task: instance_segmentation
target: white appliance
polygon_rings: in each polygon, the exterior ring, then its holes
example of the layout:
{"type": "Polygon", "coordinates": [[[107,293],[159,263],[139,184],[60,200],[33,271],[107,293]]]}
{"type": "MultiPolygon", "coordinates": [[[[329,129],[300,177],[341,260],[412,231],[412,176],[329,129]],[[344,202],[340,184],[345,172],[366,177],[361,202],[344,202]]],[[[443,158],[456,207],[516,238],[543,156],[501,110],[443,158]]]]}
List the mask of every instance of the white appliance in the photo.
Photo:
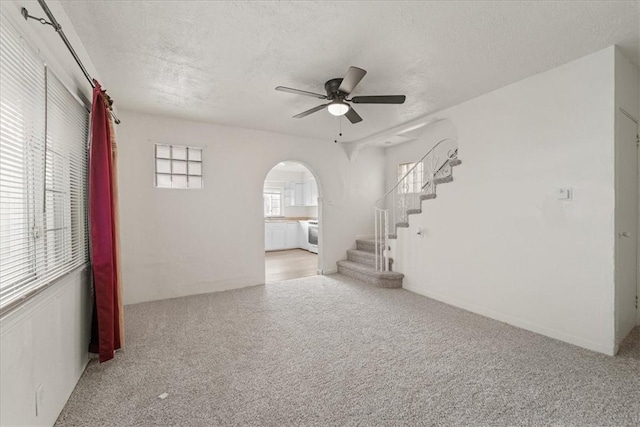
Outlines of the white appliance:
{"type": "Polygon", "coordinates": [[[318,254],[318,220],[308,220],[308,251],[318,254]]]}

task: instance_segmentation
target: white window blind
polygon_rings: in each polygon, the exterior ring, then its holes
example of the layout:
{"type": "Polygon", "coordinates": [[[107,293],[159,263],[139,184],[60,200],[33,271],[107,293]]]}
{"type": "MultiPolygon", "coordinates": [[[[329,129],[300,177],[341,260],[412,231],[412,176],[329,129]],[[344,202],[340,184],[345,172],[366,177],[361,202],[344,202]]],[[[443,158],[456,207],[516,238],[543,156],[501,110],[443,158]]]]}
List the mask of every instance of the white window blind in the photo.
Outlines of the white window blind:
{"type": "Polygon", "coordinates": [[[3,16],[0,28],[0,143],[0,312],[16,304],[88,261],[88,235],[86,218],[88,111],[68,91],[24,41],[3,16]]]}

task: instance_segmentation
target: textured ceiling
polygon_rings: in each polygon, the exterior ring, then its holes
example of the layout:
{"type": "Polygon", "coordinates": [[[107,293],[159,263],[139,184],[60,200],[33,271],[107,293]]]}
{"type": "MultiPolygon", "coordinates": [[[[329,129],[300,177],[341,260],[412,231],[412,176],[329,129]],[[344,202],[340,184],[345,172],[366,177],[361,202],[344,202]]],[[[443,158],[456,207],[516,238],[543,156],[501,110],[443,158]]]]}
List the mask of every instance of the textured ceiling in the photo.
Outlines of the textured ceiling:
{"type": "Polygon", "coordinates": [[[64,8],[119,108],[241,127],[333,140],[338,131],[339,121],[324,110],[300,120],[291,116],[322,103],[317,99],[274,91],[275,86],[281,85],[322,93],[325,80],[342,76],[350,64],[369,71],[352,95],[407,94],[405,105],[356,105],[363,122],[353,125],[343,118],[341,141],[354,141],[422,115],[437,111],[617,43],[634,63],[640,63],[639,2],[591,1],[541,2],[291,2],[113,1],[62,1],[64,8]]]}

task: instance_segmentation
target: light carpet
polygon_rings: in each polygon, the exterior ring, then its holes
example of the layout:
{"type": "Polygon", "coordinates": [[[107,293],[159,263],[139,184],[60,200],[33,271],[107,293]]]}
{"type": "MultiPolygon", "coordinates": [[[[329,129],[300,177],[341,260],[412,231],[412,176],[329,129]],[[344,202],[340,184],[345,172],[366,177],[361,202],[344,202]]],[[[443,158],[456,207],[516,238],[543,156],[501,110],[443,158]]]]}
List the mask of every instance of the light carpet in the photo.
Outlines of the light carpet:
{"type": "Polygon", "coordinates": [[[616,358],[602,355],[479,316],[404,290],[375,288],[340,275],[318,276],[230,291],[126,306],[127,347],[113,361],[100,365],[94,360],[89,365],[55,425],[62,426],[209,426],[264,425],[268,426],[443,425],[549,425],[598,426],[640,425],[640,331],[637,327],[616,358]],[[166,399],[157,397],[168,392],[166,399]]]}

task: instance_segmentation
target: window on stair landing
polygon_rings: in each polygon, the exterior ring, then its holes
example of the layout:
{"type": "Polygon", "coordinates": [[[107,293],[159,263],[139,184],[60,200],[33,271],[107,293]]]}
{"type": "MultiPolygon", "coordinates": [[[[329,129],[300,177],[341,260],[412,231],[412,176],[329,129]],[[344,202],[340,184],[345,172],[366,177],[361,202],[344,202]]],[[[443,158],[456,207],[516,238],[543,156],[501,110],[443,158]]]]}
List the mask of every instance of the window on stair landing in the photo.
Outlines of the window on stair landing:
{"type": "Polygon", "coordinates": [[[269,217],[282,216],[282,191],[279,189],[266,189],[263,191],[264,207],[264,216],[269,217]]]}
{"type": "Polygon", "coordinates": [[[417,193],[421,192],[424,184],[423,163],[419,162],[418,164],[414,163],[403,163],[398,165],[398,182],[401,182],[398,188],[398,193],[401,194],[417,193]]]}

